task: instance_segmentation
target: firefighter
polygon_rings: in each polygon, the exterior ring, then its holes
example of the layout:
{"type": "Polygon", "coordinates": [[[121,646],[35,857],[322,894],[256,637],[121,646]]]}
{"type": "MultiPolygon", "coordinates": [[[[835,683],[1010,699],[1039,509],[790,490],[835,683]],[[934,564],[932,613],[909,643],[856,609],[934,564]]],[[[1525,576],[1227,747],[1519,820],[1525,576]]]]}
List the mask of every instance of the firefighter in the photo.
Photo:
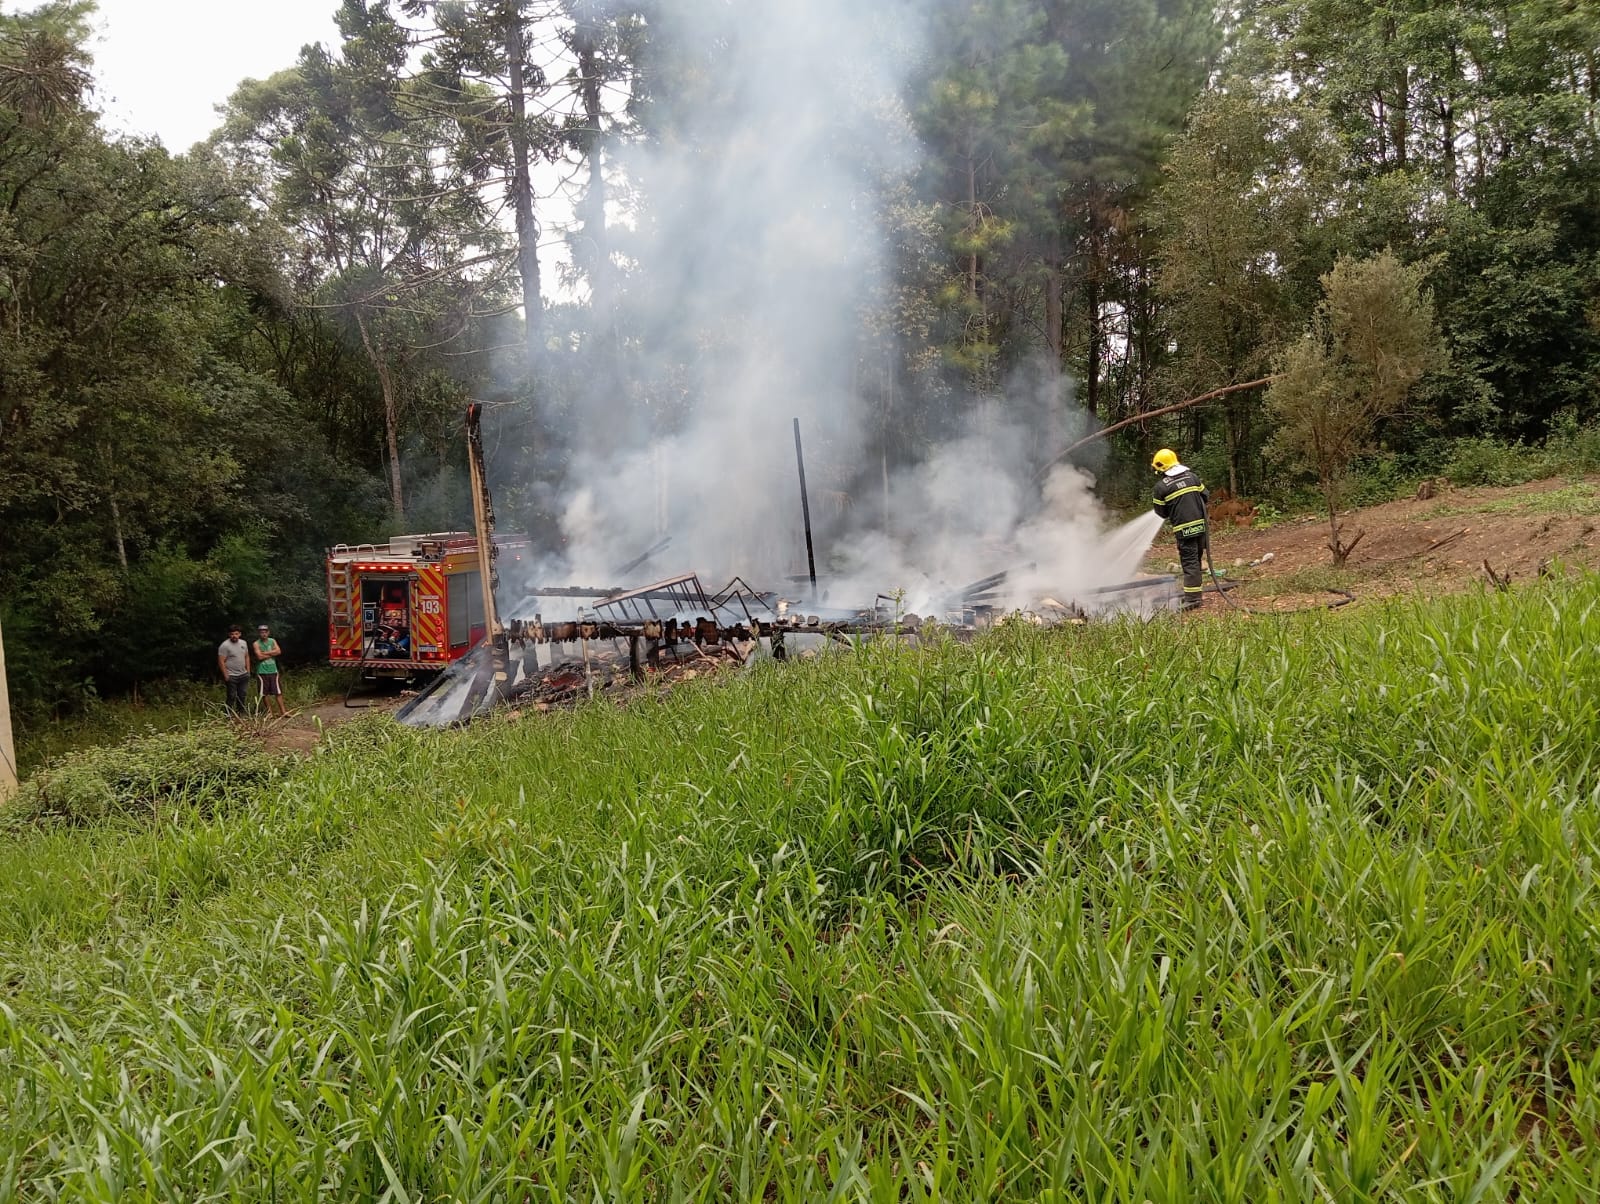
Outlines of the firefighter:
{"type": "Polygon", "coordinates": [[[1164,448],[1156,452],[1151,463],[1159,478],[1154,493],[1154,512],[1165,520],[1175,536],[1183,575],[1183,608],[1187,610],[1201,607],[1203,583],[1202,566],[1208,538],[1207,506],[1209,495],[1199,476],[1181,463],[1172,449],[1164,448]]]}
{"type": "Polygon", "coordinates": [[[387,585],[384,590],[378,609],[376,636],[373,649],[373,656],[389,659],[405,659],[409,654],[409,619],[404,588],[399,585],[387,585]]]}

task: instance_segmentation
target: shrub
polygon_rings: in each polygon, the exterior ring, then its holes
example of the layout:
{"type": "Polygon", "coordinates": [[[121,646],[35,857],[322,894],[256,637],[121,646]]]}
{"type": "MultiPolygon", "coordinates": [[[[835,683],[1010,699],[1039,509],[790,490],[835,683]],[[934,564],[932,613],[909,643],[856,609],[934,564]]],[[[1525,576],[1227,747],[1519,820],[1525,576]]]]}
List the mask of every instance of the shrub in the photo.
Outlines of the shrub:
{"type": "Polygon", "coordinates": [[[1454,485],[1512,486],[1548,476],[1553,470],[1544,449],[1528,446],[1520,442],[1507,444],[1488,436],[1461,440],[1454,445],[1444,474],[1454,485]]]}
{"type": "Polygon", "coordinates": [[[1414,488],[1410,472],[1400,458],[1392,452],[1384,452],[1360,458],[1354,463],[1347,497],[1350,505],[1360,507],[1376,505],[1392,501],[1410,492],[1408,486],[1414,488]]]}
{"type": "Polygon", "coordinates": [[[1456,485],[1510,486],[1564,474],[1579,475],[1600,472],[1600,427],[1580,425],[1572,414],[1564,414],[1552,422],[1549,436],[1543,446],[1529,446],[1521,442],[1505,443],[1490,437],[1483,437],[1459,440],[1452,447],[1445,471],[1446,477],[1456,485]]]}
{"type": "Polygon", "coordinates": [[[123,816],[154,817],[163,806],[190,805],[209,811],[241,792],[252,791],[275,774],[275,761],[265,752],[226,727],[198,727],[182,731],[153,734],[118,745],[90,748],[63,756],[27,779],[15,800],[0,813],[7,828],[33,823],[89,824],[123,816]]]}
{"type": "Polygon", "coordinates": [[[1574,474],[1586,474],[1600,472],[1600,426],[1579,424],[1575,415],[1567,412],[1557,416],[1552,423],[1545,450],[1553,471],[1574,474]]]}

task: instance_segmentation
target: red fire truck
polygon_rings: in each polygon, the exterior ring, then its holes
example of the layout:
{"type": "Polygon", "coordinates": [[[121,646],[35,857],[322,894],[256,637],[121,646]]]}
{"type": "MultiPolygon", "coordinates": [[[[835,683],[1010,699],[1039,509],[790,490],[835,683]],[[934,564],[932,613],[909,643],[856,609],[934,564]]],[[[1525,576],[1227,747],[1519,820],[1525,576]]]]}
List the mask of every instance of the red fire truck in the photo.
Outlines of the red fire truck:
{"type": "MultiPolygon", "coordinates": [[[[438,671],[464,655],[485,637],[485,612],[475,536],[464,531],[392,536],[386,544],[334,545],[327,553],[329,659],[336,666],[360,667],[367,677],[410,677],[420,672],[438,671]]],[[[529,543],[525,535],[492,536],[502,572],[529,554],[529,543]]]]}

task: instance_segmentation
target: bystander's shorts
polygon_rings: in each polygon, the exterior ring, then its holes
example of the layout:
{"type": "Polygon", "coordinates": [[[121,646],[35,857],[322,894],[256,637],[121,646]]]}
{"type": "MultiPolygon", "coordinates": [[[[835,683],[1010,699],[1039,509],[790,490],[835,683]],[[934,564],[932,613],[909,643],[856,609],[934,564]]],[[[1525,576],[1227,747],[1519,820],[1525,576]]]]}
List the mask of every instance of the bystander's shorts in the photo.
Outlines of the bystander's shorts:
{"type": "Polygon", "coordinates": [[[264,673],[258,675],[261,696],[282,696],[282,691],[280,677],[278,673],[264,673]]]}

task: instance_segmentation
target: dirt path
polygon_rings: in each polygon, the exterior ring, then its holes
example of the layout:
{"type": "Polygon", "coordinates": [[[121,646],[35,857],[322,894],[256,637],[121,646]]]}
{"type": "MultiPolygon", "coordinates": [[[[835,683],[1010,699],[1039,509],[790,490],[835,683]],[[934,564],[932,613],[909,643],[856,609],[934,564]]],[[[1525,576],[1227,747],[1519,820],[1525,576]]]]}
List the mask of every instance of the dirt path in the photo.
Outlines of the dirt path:
{"type": "MultiPolygon", "coordinates": [[[[1241,584],[1235,596],[1252,606],[1287,610],[1328,601],[1328,588],[1348,589],[1362,599],[1420,591],[1457,592],[1486,581],[1485,560],[1498,574],[1525,581],[1540,573],[1600,569],[1600,476],[1580,479],[1554,479],[1506,488],[1447,488],[1433,499],[1397,501],[1352,512],[1340,518],[1347,540],[1365,532],[1344,570],[1334,568],[1328,546],[1329,531],[1326,517],[1307,516],[1278,522],[1265,529],[1220,526],[1213,532],[1213,551],[1218,571],[1241,584]]],[[[1170,537],[1162,535],[1152,549],[1145,566],[1152,572],[1175,572],[1175,556],[1170,537]]]]}
{"type": "Polygon", "coordinates": [[[255,719],[251,721],[256,734],[268,752],[306,754],[321,741],[324,733],[365,714],[393,712],[410,696],[396,693],[352,699],[369,705],[347,707],[341,695],[293,710],[288,718],[255,719]]]}

